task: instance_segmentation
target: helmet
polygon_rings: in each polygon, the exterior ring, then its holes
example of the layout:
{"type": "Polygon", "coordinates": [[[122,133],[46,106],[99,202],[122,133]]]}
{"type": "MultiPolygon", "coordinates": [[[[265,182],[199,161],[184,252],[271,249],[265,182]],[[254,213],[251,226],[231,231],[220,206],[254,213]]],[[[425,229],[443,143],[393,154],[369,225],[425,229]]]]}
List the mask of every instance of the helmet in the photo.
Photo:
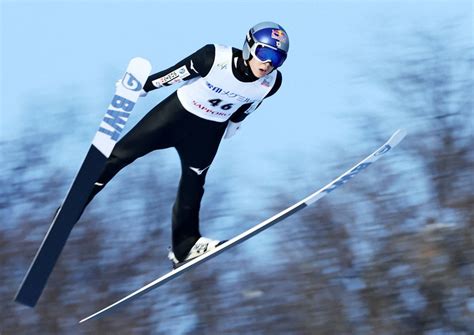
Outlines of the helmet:
{"type": "Polygon", "coordinates": [[[274,68],[280,67],[286,59],[289,48],[289,39],[287,33],[280,25],[273,22],[262,22],[252,27],[247,34],[243,47],[243,56],[244,60],[249,60],[251,56],[262,62],[270,61],[274,68]]]}

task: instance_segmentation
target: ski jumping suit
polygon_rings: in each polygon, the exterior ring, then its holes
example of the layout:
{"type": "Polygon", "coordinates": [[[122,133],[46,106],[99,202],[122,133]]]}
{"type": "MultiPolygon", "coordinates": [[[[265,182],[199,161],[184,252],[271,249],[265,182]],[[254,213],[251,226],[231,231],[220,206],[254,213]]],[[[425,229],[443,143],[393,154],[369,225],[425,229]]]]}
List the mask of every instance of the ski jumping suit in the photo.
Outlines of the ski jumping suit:
{"type": "Polygon", "coordinates": [[[208,44],[174,66],[150,76],[144,86],[145,92],[184,81],[184,85],[161,102],[139,121],[115,146],[107,162],[105,170],[97,182],[89,201],[123,168],[137,159],[155,150],[174,147],[179,154],[182,172],[176,199],[172,211],[172,249],[179,261],[184,259],[195,242],[201,237],[199,229],[199,213],[206,175],[216,153],[229,121],[240,122],[260,105],[263,99],[274,94],[281,85],[281,73],[275,70],[262,78],[255,77],[243,59],[241,50],[218,45],[208,44]]]}

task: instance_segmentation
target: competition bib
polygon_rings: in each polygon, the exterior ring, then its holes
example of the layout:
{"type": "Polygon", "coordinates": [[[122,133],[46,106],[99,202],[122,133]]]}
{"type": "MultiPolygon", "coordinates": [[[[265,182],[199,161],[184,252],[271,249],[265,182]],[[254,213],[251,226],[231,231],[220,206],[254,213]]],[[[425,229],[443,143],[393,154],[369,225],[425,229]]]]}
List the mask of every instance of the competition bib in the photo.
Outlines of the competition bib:
{"type": "Polygon", "coordinates": [[[269,92],[275,83],[276,77],[276,71],[269,74],[253,82],[243,82],[238,80],[234,75],[232,71],[232,66],[233,56],[231,47],[215,45],[216,50],[214,63],[207,76],[195,78],[187,82],[177,90],[178,97],[184,108],[190,112],[202,118],[218,122],[224,122],[228,120],[234,112],[238,110],[243,104],[252,104],[248,111],[249,114],[264,98],[269,92]]]}

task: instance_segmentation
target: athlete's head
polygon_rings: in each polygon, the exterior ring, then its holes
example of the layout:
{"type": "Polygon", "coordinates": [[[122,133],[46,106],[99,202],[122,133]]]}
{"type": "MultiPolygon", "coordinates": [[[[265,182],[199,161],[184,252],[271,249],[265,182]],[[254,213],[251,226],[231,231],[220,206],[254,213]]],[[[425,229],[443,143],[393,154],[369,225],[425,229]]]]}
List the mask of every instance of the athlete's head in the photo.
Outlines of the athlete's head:
{"type": "Polygon", "coordinates": [[[289,39],[287,34],[283,27],[273,22],[262,22],[252,27],[247,34],[243,48],[243,56],[244,60],[248,61],[254,75],[260,78],[261,77],[269,73],[274,69],[280,67],[286,59],[289,48],[289,39]]]}

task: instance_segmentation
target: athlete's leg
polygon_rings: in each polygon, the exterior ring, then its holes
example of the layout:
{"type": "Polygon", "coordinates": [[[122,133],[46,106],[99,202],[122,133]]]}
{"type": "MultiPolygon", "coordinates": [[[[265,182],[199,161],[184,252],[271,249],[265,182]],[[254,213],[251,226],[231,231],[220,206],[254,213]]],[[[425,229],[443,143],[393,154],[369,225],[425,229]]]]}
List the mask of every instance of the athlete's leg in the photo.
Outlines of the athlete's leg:
{"type": "Polygon", "coordinates": [[[117,173],[132,162],[154,150],[172,147],[177,140],[178,135],[173,130],[181,117],[185,111],[177,109],[182,109],[175,92],[157,105],[134,126],[122,139],[118,141],[106,163],[105,169],[97,181],[93,191],[88,202],[92,200],[117,173]]]}
{"type": "MultiPolygon", "coordinates": [[[[200,119],[192,122],[196,123],[192,129],[190,129],[188,135],[184,141],[176,146],[181,160],[182,173],[178,189],[176,200],[173,207],[172,216],[172,237],[173,251],[177,259],[181,261],[185,258],[189,251],[195,243],[201,236],[199,229],[199,214],[201,201],[204,193],[204,185],[207,172],[216,154],[223,134],[225,130],[225,124],[219,124],[215,122],[200,119]]],[[[197,118],[193,114],[192,118],[197,118]]]]}
{"type": "Polygon", "coordinates": [[[200,204],[204,191],[204,184],[207,170],[198,176],[184,163],[182,166],[182,173],[175,202],[173,207],[172,216],[172,237],[173,251],[178,260],[182,261],[186,256],[190,249],[201,236],[199,229],[199,216],[200,204]]]}

